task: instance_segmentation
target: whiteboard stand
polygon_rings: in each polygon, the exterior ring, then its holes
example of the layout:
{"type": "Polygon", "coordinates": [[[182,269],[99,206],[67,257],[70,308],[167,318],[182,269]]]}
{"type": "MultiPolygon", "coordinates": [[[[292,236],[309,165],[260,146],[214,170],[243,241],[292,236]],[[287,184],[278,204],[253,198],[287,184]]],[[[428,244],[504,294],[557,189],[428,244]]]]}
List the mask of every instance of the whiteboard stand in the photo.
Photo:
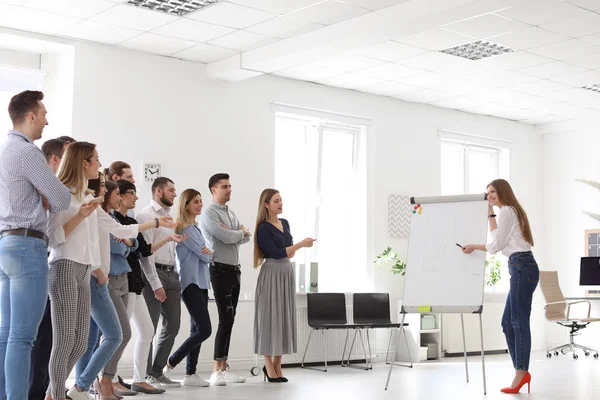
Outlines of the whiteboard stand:
{"type": "MultiPolygon", "coordinates": [[[[467,255],[463,254],[460,247],[470,243],[487,243],[488,200],[486,194],[476,195],[444,196],[421,198],[411,198],[411,222],[402,305],[400,311],[403,325],[407,313],[440,313],[460,313],[461,320],[466,379],[469,383],[469,376],[463,313],[479,314],[484,395],[487,392],[482,318],[485,277],[485,252],[477,252],[467,255]]],[[[388,387],[394,363],[390,363],[385,389],[386,391],[388,387]]]]}

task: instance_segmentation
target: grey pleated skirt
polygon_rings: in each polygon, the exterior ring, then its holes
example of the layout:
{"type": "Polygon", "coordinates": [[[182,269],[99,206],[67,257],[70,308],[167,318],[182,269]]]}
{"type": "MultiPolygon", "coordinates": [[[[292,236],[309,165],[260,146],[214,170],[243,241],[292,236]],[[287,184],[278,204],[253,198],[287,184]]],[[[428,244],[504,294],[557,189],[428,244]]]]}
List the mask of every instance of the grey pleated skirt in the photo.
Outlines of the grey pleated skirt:
{"type": "Polygon", "coordinates": [[[255,354],[277,356],[285,354],[292,354],[297,352],[297,331],[295,274],[291,261],[287,258],[277,260],[268,258],[262,265],[258,277],[255,298],[254,345],[255,354]]]}

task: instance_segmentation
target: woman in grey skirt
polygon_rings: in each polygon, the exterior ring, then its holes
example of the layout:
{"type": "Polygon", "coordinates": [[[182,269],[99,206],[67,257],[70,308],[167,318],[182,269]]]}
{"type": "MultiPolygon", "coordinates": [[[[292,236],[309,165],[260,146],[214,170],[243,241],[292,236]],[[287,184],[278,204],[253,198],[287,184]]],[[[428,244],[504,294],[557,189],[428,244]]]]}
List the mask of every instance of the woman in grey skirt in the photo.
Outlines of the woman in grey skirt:
{"type": "Polygon", "coordinates": [[[288,382],[281,370],[282,355],[295,353],[297,346],[297,331],[295,297],[295,274],[290,260],[298,249],[305,247],[311,247],[316,239],[306,238],[297,244],[293,244],[293,240],[287,220],[277,218],[282,212],[283,203],[279,192],[274,189],[265,189],[260,196],[256,225],[254,243],[254,267],[258,269],[262,265],[257,282],[255,305],[254,344],[255,353],[265,356],[265,364],[263,371],[265,378],[272,382],[288,382]]]}

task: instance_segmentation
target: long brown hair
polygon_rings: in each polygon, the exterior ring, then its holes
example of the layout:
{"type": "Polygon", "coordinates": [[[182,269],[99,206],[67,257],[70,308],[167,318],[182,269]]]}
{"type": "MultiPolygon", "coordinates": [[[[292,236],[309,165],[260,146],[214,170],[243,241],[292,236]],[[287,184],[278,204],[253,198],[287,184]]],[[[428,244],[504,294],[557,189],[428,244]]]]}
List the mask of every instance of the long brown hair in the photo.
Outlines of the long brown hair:
{"type": "Polygon", "coordinates": [[[256,230],[260,224],[266,220],[268,216],[268,211],[265,205],[269,203],[274,195],[280,193],[275,189],[268,188],[263,190],[260,196],[259,201],[256,222],[255,228],[254,243],[254,268],[258,268],[264,261],[264,255],[263,251],[259,248],[256,232],[256,230]]]}
{"type": "Polygon", "coordinates": [[[513,207],[517,214],[520,228],[524,239],[532,246],[534,246],[534,242],[530,226],[527,215],[523,208],[517,199],[509,183],[503,179],[497,179],[489,183],[487,187],[493,186],[496,192],[499,202],[504,206],[508,206],[513,207]]]}
{"type": "Polygon", "coordinates": [[[201,193],[194,189],[189,188],[183,191],[180,196],[179,203],[179,209],[177,219],[178,224],[175,230],[176,233],[179,234],[183,231],[183,229],[195,223],[195,218],[187,209],[187,205],[197,196],[201,197],[201,193]]]}
{"type": "Polygon", "coordinates": [[[110,211],[109,207],[110,207],[109,201],[110,203],[110,198],[113,192],[118,189],[118,185],[115,182],[107,180],[105,182],[106,192],[104,195],[104,199],[102,204],[101,206],[104,211],[108,213],[110,211]]]}
{"type": "Polygon", "coordinates": [[[81,201],[88,194],[94,193],[88,189],[88,181],[85,176],[84,165],[85,161],[91,162],[96,145],[88,142],[75,142],[67,146],[60,165],[57,176],[60,181],[66,186],[70,188],[74,188],[77,199],[81,201]]]}

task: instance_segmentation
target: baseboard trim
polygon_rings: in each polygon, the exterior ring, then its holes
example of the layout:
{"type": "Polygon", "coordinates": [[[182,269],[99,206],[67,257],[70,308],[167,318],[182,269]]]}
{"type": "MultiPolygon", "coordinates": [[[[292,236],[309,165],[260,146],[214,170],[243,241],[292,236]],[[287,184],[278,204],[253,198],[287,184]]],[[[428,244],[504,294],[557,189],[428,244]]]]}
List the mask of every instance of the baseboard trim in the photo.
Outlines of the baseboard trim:
{"type": "MultiPolygon", "coordinates": [[[[507,354],[509,350],[485,350],[483,355],[488,355],[507,354]]],[[[453,357],[464,357],[464,352],[451,353],[445,352],[444,353],[444,357],[450,358],[453,357]]],[[[481,355],[481,351],[469,351],[471,352],[467,352],[467,356],[476,356],[481,355]]]]}

